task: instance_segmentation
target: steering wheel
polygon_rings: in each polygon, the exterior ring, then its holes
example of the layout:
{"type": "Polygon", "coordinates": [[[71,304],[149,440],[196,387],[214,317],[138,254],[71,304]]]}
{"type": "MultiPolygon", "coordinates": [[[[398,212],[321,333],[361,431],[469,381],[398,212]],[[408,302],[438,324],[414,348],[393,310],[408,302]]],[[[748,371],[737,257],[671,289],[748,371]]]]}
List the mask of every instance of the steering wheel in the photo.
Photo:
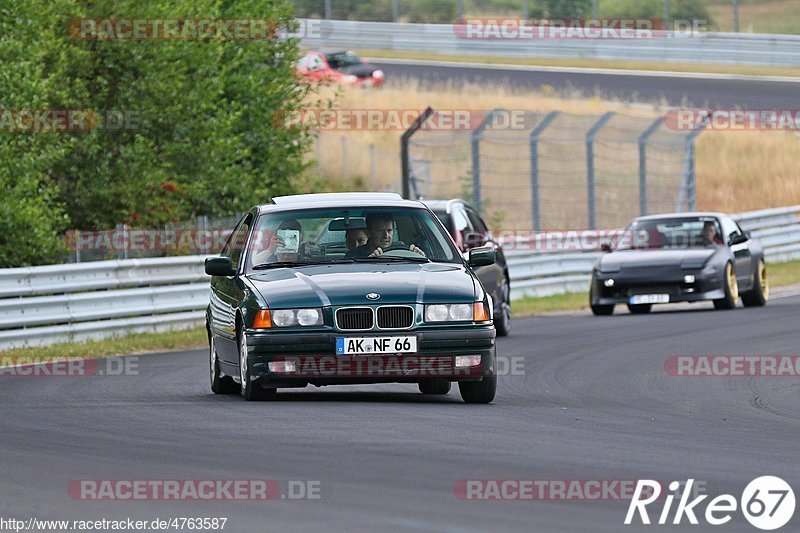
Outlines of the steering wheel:
{"type": "Polygon", "coordinates": [[[409,246],[402,243],[397,243],[383,249],[383,253],[380,255],[388,255],[389,257],[408,258],[419,258],[424,256],[414,252],[410,251],[409,246]]]}

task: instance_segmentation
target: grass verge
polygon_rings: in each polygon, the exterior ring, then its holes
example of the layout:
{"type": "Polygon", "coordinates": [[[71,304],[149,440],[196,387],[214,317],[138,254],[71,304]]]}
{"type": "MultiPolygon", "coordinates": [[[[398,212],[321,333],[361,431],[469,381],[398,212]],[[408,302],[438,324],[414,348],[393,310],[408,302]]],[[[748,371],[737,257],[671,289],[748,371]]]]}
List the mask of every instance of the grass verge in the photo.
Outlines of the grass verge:
{"type": "Polygon", "coordinates": [[[504,64],[530,66],[588,68],[651,71],[688,73],[701,73],[758,76],[777,76],[800,77],[800,68],[751,65],[733,65],[710,63],[695,64],[693,63],[642,61],[610,60],[583,58],[512,57],[496,56],[462,56],[416,52],[360,49],[356,52],[365,57],[419,60],[448,61],[464,63],[504,64]]]}
{"type": "Polygon", "coordinates": [[[201,326],[193,329],[172,331],[160,333],[140,333],[127,336],[79,343],[54,344],[49,346],[7,350],[0,353],[3,358],[33,358],[37,360],[46,359],[79,358],[99,358],[113,356],[199,348],[204,347],[207,343],[205,328],[201,326]]]}

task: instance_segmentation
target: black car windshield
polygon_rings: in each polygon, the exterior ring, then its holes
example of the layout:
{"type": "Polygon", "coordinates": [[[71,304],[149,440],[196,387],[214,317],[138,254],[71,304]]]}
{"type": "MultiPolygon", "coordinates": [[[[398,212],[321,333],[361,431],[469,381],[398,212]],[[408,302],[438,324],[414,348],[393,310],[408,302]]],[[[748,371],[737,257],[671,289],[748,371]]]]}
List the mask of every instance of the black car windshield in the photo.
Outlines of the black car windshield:
{"type": "Polygon", "coordinates": [[[403,207],[343,207],[304,209],[262,214],[251,236],[247,257],[248,270],[263,270],[288,266],[339,264],[362,262],[438,262],[461,263],[462,259],[455,249],[449,236],[430,212],[423,208],[403,207]]]}
{"type": "Polygon", "coordinates": [[[675,249],[698,248],[718,246],[723,244],[719,222],[716,217],[706,216],[697,216],[693,217],[680,217],[657,219],[644,219],[636,220],[628,227],[616,250],[642,249],[675,249]]]}
{"type": "Polygon", "coordinates": [[[329,66],[334,69],[338,69],[344,67],[356,65],[360,64],[362,61],[355,53],[351,51],[335,53],[326,55],[329,66]]]}

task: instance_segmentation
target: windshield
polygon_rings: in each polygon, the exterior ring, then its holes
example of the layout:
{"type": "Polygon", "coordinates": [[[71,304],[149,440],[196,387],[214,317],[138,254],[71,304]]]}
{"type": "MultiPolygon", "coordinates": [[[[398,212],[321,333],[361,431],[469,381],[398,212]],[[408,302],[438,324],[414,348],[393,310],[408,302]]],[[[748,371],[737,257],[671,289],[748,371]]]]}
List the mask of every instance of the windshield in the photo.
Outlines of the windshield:
{"type": "Polygon", "coordinates": [[[326,56],[328,63],[331,68],[336,69],[343,67],[351,66],[360,64],[361,62],[360,58],[352,51],[348,51],[346,52],[330,54],[326,56]]]}
{"type": "Polygon", "coordinates": [[[364,262],[442,262],[461,263],[460,255],[454,249],[449,237],[429,211],[421,208],[375,208],[344,207],[285,211],[261,215],[251,238],[248,256],[248,270],[258,270],[288,266],[364,262]]]}
{"type": "Polygon", "coordinates": [[[634,249],[676,249],[699,248],[723,245],[722,235],[718,219],[714,217],[676,217],[674,218],[635,220],[628,228],[626,234],[634,236],[616,248],[619,250],[634,249]]]}

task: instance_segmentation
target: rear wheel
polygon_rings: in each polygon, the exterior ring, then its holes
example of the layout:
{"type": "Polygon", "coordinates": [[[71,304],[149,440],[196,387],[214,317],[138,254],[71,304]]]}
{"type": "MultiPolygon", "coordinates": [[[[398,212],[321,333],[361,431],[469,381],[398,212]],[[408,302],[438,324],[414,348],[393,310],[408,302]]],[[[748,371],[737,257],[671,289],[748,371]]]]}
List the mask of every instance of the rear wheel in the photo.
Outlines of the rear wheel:
{"type": "Polygon", "coordinates": [[[444,395],[448,394],[451,388],[451,384],[449,380],[438,378],[432,378],[428,379],[424,379],[419,382],[419,389],[421,393],[428,395],[444,395]]]}
{"type": "Polygon", "coordinates": [[[251,380],[251,376],[248,365],[247,356],[247,348],[246,335],[240,331],[238,335],[240,377],[241,381],[241,395],[248,401],[257,401],[274,400],[277,395],[277,390],[273,388],[269,389],[264,389],[257,383],[251,380]]]}
{"type": "Polygon", "coordinates": [[[235,382],[232,377],[221,375],[220,366],[213,336],[209,334],[209,350],[210,372],[211,390],[216,394],[231,394],[239,392],[239,387],[235,382]]]}
{"type": "Polygon", "coordinates": [[[459,382],[459,391],[462,398],[465,403],[474,403],[487,404],[492,402],[495,396],[496,390],[497,378],[495,374],[490,376],[484,376],[480,382],[459,382]]]}
{"type": "Polygon", "coordinates": [[[733,266],[730,262],[726,264],[725,271],[724,287],[725,297],[721,299],[715,300],[713,302],[716,309],[734,309],[739,298],[738,284],[733,266]]]}
{"type": "Polygon", "coordinates": [[[652,304],[627,304],[628,309],[631,314],[645,314],[650,312],[652,308],[652,304]]]}
{"type": "Polygon", "coordinates": [[[500,292],[502,300],[499,314],[495,317],[494,322],[496,330],[498,336],[506,336],[510,333],[511,323],[510,284],[509,286],[508,278],[504,276],[500,292]]]}
{"type": "Polygon", "coordinates": [[[769,296],[769,287],[765,262],[762,258],[754,275],[753,286],[752,290],[742,294],[742,301],[745,306],[749,307],[753,306],[756,307],[765,305],[769,296]]]}

